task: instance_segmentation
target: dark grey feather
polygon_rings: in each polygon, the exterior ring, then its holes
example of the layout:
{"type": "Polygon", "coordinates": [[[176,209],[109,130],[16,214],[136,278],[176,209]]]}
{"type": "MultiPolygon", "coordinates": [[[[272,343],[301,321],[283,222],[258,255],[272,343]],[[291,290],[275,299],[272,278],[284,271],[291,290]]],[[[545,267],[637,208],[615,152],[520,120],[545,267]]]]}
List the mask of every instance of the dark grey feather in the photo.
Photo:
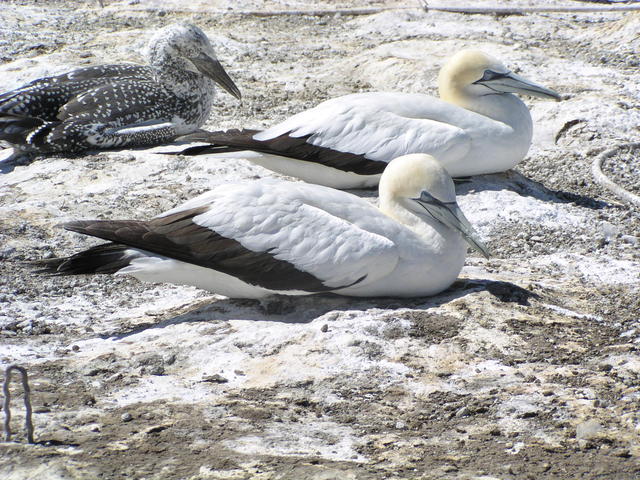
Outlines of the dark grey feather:
{"type": "Polygon", "coordinates": [[[279,136],[269,140],[259,141],[252,137],[260,131],[247,129],[239,130],[234,130],[214,132],[199,132],[179,137],[179,140],[207,142],[210,144],[185,148],[180,153],[186,155],[191,155],[232,152],[247,150],[276,155],[317,163],[344,171],[352,172],[361,175],[374,175],[382,173],[388,163],[369,159],[363,154],[357,154],[335,150],[330,148],[314,145],[307,141],[312,136],[293,137],[287,134],[279,136]]]}

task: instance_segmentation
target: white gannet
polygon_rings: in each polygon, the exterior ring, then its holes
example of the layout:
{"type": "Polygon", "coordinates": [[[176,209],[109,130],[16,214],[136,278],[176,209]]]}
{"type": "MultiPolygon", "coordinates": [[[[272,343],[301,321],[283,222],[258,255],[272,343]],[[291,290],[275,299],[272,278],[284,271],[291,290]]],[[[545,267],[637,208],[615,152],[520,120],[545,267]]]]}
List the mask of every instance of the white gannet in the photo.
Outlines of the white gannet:
{"type": "Polygon", "coordinates": [[[222,185],[149,221],[117,220],[76,221],[65,224],[66,229],[111,241],[69,257],[41,261],[47,271],[61,274],[106,273],[128,274],[144,281],[193,285],[231,298],[259,298],[274,294],[301,295],[328,292],[350,296],[385,296],[412,297],[438,294],[456,279],[464,263],[467,243],[487,257],[487,250],[475,236],[474,230],[457,205],[452,179],[434,158],[425,154],[411,154],[392,160],[380,179],[379,209],[359,196],[322,186],[270,178],[246,183],[222,185]]]}
{"type": "Polygon", "coordinates": [[[519,93],[545,98],[561,99],[557,93],[514,74],[493,57],[477,50],[463,50],[452,57],[440,71],[438,83],[441,99],[421,94],[378,92],[353,94],[328,100],[311,109],[300,113],[266,130],[233,130],[226,132],[200,132],[187,136],[186,140],[203,141],[209,144],[188,148],[181,153],[190,154],[243,152],[241,157],[280,173],[297,177],[309,182],[339,188],[375,187],[387,163],[395,157],[410,153],[428,153],[436,157],[453,177],[504,171],[514,166],[523,159],[529,149],[532,137],[532,118],[526,105],[512,93],[519,93]]]}
{"type": "Polygon", "coordinates": [[[212,45],[202,30],[192,24],[180,23],[164,27],[150,40],[148,48],[150,66],[129,64],[95,66],[78,69],[63,75],[38,79],[20,88],[0,95],[0,139],[14,146],[16,152],[55,152],[139,145],[159,144],[196,130],[208,119],[214,99],[214,81],[235,97],[240,99],[240,92],[216,58],[212,45]]]}

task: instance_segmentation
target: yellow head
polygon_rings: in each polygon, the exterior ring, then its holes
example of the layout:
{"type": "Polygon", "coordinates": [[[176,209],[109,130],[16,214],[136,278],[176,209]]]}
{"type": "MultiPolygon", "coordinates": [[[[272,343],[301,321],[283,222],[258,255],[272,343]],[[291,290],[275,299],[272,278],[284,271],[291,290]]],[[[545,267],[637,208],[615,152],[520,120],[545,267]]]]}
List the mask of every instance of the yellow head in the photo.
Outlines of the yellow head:
{"type": "Polygon", "coordinates": [[[523,94],[543,98],[549,98],[560,101],[560,95],[556,92],[513,73],[508,69],[497,59],[481,51],[475,50],[462,50],[453,56],[441,69],[438,80],[440,97],[446,101],[467,108],[473,109],[474,100],[489,95],[502,95],[514,93],[523,94]]]}
{"type": "Polygon", "coordinates": [[[444,202],[455,201],[455,190],[453,182],[447,171],[442,166],[433,156],[426,154],[409,154],[394,159],[389,163],[381,177],[379,186],[381,201],[384,197],[390,199],[419,198],[422,191],[427,191],[436,198],[444,202]]]}
{"type": "Polygon", "coordinates": [[[440,96],[443,100],[455,103],[458,98],[465,94],[472,94],[474,82],[482,79],[486,71],[488,70],[498,73],[508,73],[508,69],[497,59],[479,50],[466,49],[457,53],[450,58],[440,71],[438,79],[439,92],[440,96]]]}

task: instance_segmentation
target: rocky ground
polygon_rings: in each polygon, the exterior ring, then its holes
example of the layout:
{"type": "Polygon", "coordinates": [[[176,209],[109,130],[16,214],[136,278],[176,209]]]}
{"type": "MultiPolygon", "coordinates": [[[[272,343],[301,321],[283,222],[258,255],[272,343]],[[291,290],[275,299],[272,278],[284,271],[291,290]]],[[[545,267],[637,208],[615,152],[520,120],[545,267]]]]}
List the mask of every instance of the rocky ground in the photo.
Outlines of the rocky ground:
{"type": "MultiPolygon", "coordinates": [[[[471,252],[460,280],[440,296],[417,299],[350,299],[330,295],[259,302],[230,300],[188,287],[142,284],[124,277],[48,277],[36,274],[26,261],[74,252],[98,242],[61,230],[58,223],[79,218],[140,218],[152,216],[221,182],[274,175],[243,160],[184,157],[134,150],[38,157],[18,165],[0,164],[0,364],[21,364],[30,371],[36,444],[25,444],[19,383],[12,384],[14,441],[0,443],[0,473],[5,479],[391,479],[636,479],[640,474],[640,209],[617,198],[593,180],[591,164],[602,151],[619,148],[602,170],[619,184],[638,195],[639,148],[623,146],[638,139],[640,120],[640,13],[545,13],[517,16],[465,15],[407,9],[364,15],[238,15],[237,10],[375,7],[381,2],[191,1],[103,1],[21,1],[5,2],[0,10],[0,90],[5,91],[34,78],[88,64],[142,60],[138,52],[157,28],[176,20],[190,20],[204,29],[217,46],[219,57],[243,93],[242,104],[222,92],[207,128],[264,127],[328,98],[355,91],[394,90],[435,94],[435,76],[446,56],[469,45],[492,52],[521,74],[563,94],[560,104],[528,99],[536,125],[535,141],[525,162],[506,174],[477,177],[457,189],[461,206],[495,255],[488,261],[471,252]]],[[[586,5],[578,2],[545,0],[521,5],[586,5]]],[[[376,200],[372,191],[355,193],[376,200]]],[[[473,2],[508,5],[515,2],[473,2]]]]}

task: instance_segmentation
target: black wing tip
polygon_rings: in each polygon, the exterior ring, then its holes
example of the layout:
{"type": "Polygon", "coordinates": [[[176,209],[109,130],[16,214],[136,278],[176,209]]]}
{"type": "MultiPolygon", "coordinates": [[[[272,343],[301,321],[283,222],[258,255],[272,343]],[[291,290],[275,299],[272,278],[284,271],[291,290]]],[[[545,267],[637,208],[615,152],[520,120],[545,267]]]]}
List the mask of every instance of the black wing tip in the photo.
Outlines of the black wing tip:
{"type": "Polygon", "coordinates": [[[60,275],[62,274],[59,269],[62,264],[67,260],[67,257],[51,257],[53,258],[31,260],[21,261],[20,264],[32,270],[33,273],[47,275],[60,275]]]}
{"type": "Polygon", "coordinates": [[[0,135],[9,135],[21,138],[23,143],[26,143],[26,137],[31,133],[42,128],[49,123],[56,123],[54,122],[49,122],[37,116],[16,114],[3,112],[4,113],[0,113],[0,135]]]}
{"type": "Polygon", "coordinates": [[[37,116],[8,113],[0,113],[0,140],[7,142],[20,148],[25,148],[35,153],[50,153],[60,151],[52,142],[56,139],[57,129],[61,123],[60,121],[49,121],[37,116]]]}
{"type": "Polygon", "coordinates": [[[222,145],[207,144],[205,145],[199,145],[186,148],[176,153],[180,155],[193,156],[207,154],[225,153],[242,151],[243,149],[222,145]]]}
{"type": "Polygon", "coordinates": [[[230,129],[232,130],[211,132],[201,131],[181,137],[178,139],[196,142],[204,142],[208,145],[199,145],[187,148],[180,153],[186,155],[192,155],[248,151],[252,151],[315,163],[347,172],[351,172],[361,175],[380,175],[387,166],[387,162],[368,159],[365,154],[357,154],[338,150],[309,143],[312,134],[301,136],[291,136],[290,132],[267,140],[257,140],[253,137],[262,130],[246,129],[230,129]]]}
{"type": "Polygon", "coordinates": [[[66,222],[60,225],[66,230],[75,232],[80,233],[85,233],[88,227],[93,224],[100,222],[99,220],[73,220],[75,221],[66,222]]]}
{"type": "Polygon", "coordinates": [[[251,146],[255,147],[255,141],[252,137],[261,131],[253,129],[231,129],[224,131],[212,131],[201,130],[185,135],[177,137],[175,140],[179,142],[202,142],[207,144],[190,146],[174,153],[181,155],[193,156],[205,154],[211,154],[237,152],[245,150],[251,150],[251,146]]]}
{"type": "Polygon", "coordinates": [[[67,257],[56,257],[45,259],[41,259],[23,262],[25,264],[38,269],[34,273],[53,276],[82,275],[80,274],[112,274],[129,265],[134,256],[127,252],[128,247],[113,243],[106,243],[88,249],[67,257]]]}

